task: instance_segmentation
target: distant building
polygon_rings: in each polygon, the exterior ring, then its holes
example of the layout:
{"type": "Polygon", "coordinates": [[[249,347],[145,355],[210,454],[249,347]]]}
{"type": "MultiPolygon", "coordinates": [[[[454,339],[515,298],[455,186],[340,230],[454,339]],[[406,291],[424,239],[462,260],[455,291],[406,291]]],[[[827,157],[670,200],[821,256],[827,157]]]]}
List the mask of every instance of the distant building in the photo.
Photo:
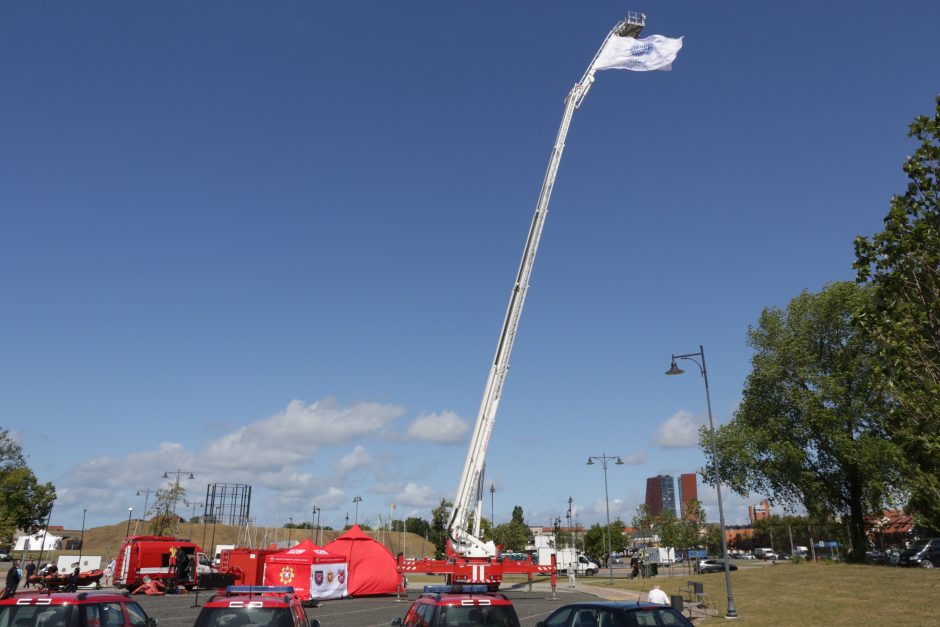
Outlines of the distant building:
{"type": "Polygon", "coordinates": [[[758,506],[748,506],[748,513],[751,526],[758,521],[771,518],[771,508],[770,503],[767,499],[763,499],[758,506]]]}
{"type": "Polygon", "coordinates": [[[697,500],[697,475],[694,473],[685,473],[680,475],[678,482],[678,494],[680,510],[680,517],[684,517],[686,513],[686,506],[689,501],[693,500],[697,500]]]}
{"type": "Polygon", "coordinates": [[[648,512],[652,516],[658,516],[664,511],[669,511],[675,514],[676,510],[675,487],[672,475],[659,475],[647,479],[646,496],[646,504],[648,512]]]}

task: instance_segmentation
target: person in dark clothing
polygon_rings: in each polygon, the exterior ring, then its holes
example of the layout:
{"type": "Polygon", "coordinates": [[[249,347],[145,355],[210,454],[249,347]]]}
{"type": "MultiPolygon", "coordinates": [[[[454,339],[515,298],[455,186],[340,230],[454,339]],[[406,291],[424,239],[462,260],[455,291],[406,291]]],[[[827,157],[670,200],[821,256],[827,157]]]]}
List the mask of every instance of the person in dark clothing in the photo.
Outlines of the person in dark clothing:
{"type": "Polygon", "coordinates": [[[33,575],[37,567],[35,562],[31,562],[25,566],[24,573],[24,588],[29,588],[30,582],[29,584],[30,579],[33,575]]]}
{"type": "Polygon", "coordinates": [[[8,598],[14,595],[19,584],[20,580],[19,563],[17,560],[13,560],[10,569],[7,574],[6,581],[6,585],[1,598],[8,598]]]}
{"type": "Polygon", "coordinates": [[[77,591],[80,569],[76,566],[71,574],[69,575],[65,589],[66,592],[75,592],[77,591]]]}

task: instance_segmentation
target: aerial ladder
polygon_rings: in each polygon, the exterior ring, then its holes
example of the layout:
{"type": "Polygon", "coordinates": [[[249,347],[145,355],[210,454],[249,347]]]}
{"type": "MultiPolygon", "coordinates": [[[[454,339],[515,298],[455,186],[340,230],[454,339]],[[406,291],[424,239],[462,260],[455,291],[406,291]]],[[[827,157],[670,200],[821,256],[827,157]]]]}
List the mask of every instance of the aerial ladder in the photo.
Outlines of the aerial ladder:
{"type": "Polygon", "coordinates": [[[595,80],[595,60],[612,37],[636,37],[645,25],[645,14],[631,12],[611,29],[581,78],[568,93],[562,118],[543,182],[500,334],[495,354],[490,368],[467,455],[456,493],[448,526],[447,560],[400,560],[399,571],[446,575],[451,583],[483,583],[498,586],[504,572],[535,574],[551,574],[554,586],[555,566],[539,566],[530,561],[521,562],[499,559],[495,543],[481,539],[481,521],[483,497],[485,458],[503,388],[510,364],[510,355],[518,328],[550,200],[573,114],[583,102],[595,80]]]}

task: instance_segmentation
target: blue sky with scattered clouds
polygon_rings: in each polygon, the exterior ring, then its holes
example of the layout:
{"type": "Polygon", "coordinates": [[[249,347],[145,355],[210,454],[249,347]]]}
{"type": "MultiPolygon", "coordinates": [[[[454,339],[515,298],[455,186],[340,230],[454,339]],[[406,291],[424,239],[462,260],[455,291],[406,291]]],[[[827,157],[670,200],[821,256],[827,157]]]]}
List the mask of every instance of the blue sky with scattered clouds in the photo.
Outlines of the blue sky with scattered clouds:
{"type": "MultiPolygon", "coordinates": [[[[497,523],[520,504],[533,525],[563,516],[571,496],[581,525],[604,519],[602,471],[584,464],[588,455],[620,454],[627,463],[609,470],[611,510],[628,521],[644,496],[646,476],[694,471],[705,461],[694,440],[706,417],[704,387],[697,373],[665,378],[671,354],[706,349],[716,422],[730,419],[750,366],[745,333],[765,306],[783,306],[801,290],[852,278],[853,237],[878,231],[890,197],[905,185],[900,165],[913,148],[905,133],[913,116],[930,111],[940,87],[940,4],[930,1],[829,3],[675,2],[400,2],[85,2],[7,3],[0,7],[0,53],[7,96],[0,104],[0,259],[5,270],[0,298],[0,423],[21,442],[38,477],[58,487],[53,524],[77,527],[86,508],[90,525],[115,523],[144,505],[136,490],[159,487],[164,470],[193,471],[188,494],[198,499],[211,481],[253,485],[252,513],[260,526],[307,519],[316,504],[325,524],[341,525],[360,494],[360,519],[373,523],[395,503],[399,512],[424,516],[454,490],[565,97],[609,29],[629,9],[648,13],[646,33],[685,38],[672,72],[603,72],[573,121],[488,455],[497,523]]],[[[731,496],[726,510],[729,523],[745,523],[747,499],[731,496]]],[[[710,520],[718,519],[714,492],[701,488],[710,520]]]]}

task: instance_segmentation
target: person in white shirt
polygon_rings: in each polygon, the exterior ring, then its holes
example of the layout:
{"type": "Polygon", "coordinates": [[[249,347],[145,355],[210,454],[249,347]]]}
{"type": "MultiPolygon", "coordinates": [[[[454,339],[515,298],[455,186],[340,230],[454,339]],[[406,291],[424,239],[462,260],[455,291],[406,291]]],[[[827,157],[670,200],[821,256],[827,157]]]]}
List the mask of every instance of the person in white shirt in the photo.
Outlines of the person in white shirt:
{"type": "Polygon", "coordinates": [[[670,605],[670,599],[666,593],[662,591],[659,585],[654,585],[652,590],[648,594],[648,602],[663,605],[670,605]]]}

